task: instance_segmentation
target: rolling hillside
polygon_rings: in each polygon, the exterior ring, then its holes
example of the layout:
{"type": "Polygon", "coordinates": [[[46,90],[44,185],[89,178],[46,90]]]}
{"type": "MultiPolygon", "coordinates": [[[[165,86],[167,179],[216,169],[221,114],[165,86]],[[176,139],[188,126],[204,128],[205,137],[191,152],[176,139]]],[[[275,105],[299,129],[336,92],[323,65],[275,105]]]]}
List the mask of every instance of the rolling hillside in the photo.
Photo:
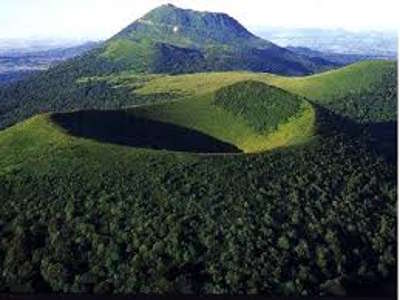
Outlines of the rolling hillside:
{"type": "Polygon", "coordinates": [[[234,145],[245,152],[257,152],[299,142],[312,136],[314,132],[315,112],[309,103],[303,99],[292,95],[283,91],[255,81],[242,81],[234,85],[223,88],[214,93],[189,97],[183,100],[158,105],[138,107],[130,112],[134,115],[176,124],[201,131],[234,145]],[[238,94],[237,103],[223,103],[230,98],[229,93],[238,94]],[[251,103],[254,107],[252,112],[239,104],[251,103]],[[277,114],[275,120],[270,117],[273,113],[277,114]],[[240,113],[239,109],[249,114],[240,113]],[[287,100],[283,105],[282,100],[287,100]],[[256,85],[258,90],[253,89],[256,85]],[[240,90],[241,94],[236,92],[240,90]],[[258,120],[257,124],[253,122],[258,120]]]}
{"type": "MultiPolygon", "coordinates": [[[[245,80],[254,80],[278,87],[289,92],[305,97],[314,103],[330,109],[335,113],[346,116],[355,121],[360,121],[359,112],[365,110],[365,121],[373,122],[393,121],[397,119],[397,67],[395,62],[379,61],[369,61],[355,64],[336,70],[305,77],[286,77],[267,74],[244,72],[233,72],[183,75],[179,76],[163,76],[151,78],[134,90],[134,94],[143,95],[172,93],[177,96],[200,95],[214,92],[224,86],[236,83],[245,80]],[[357,104],[359,110],[354,109],[357,104]]],[[[118,76],[97,78],[97,80],[105,80],[109,83],[121,87],[128,87],[130,83],[130,74],[122,74],[118,76]]]]}
{"type": "Polygon", "coordinates": [[[273,92],[268,92],[268,83],[310,99],[312,104],[325,109],[340,117],[337,126],[348,126],[347,122],[360,123],[371,127],[374,132],[386,122],[388,127],[385,134],[395,137],[396,106],[397,92],[395,88],[396,69],[394,63],[380,61],[359,63],[342,69],[308,77],[295,78],[274,76],[269,74],[239,72],[199,74],[176,76],[164,76],[158,75],[140,79],[134,74],[127,73],[116,76],[99,77],[81,80],[82,84],[89,82],[100,82],[119,89],[133,89],[132,97],[142,99],[152,98],[161,103],[157,105],[149,105],[127,110],[127,114],[139,118],[143,118],[158,122],[170,123],[178,126],[195,130],[232,145],[245,152],[256,152],[303,141],[314,135],[318,129],[315,124],[318,117],[310,102],[303,100],[296,100],[297,106],[290,106],[290,102],[282,102],[286,95],[283,90],[271,88],[273,92]],[[268,132],[268,128],[258,128],[264,126],[264,119],[271,123],[275,115],[279,122],[272,125],[274,132],[268,132]],[[283,113],[287,109],[286,123],[281,121],[279,113],[283,113]],[[270,106],[263,106],[261,92],[265,92],[265,100],[270,106]],[[255,107],[245,106],[239,103],[252,103],[255,107]],[[217,98],[222,96],[228,99],[227,103],[217,98]],[[250,115],[245,115],[239,112],[244,111],[250,115]],[[276,104],[272,103],[276,94],[276,104]],[[241,93],[245,95],[241,101],[241,93]],[[239,97],[235,100],[235,94],[239,97]]]}
{"type": "MultiPolygon", "coordinates": [[[[233,84],[243,80],[257,80],[290,91],[343,114],[351,111],[352,115],[360,114],[362,110],[358,110],[358,106],[365,106],[378,108],[385,111],[367,112],[373,115],[372,121],[386,121],[395,119],[397,70],[395,62],[379,61],[370,61],[356,64],[333,71],[306,77],[292,77],[274,76],[266,73],[232,72],[189,74],[176,76],[164,75],[139,75],[135,72],[128,71],[101,76],[87,76],[86,70],[91,69],[89,64],[86,68],[79,68],[72,62],[53,68],[50,78],[48,73],[39,74],[33,81],[23,81],[9,87],[0,89],[0,128],[4,128],[38,113],[64,111],[79,109],[117,109],[142,104],[168,101],[185,97],[189,95],[204,94],[215,91],[225,85],[233,84]],[[362,94],[366,100],[360,100],[362,94]],[[65,72],[65,66],[69,71],[65,72]],[[56,83],[52,80],[61,81],[56,83]]],[[[358,118],[364,118],[365,110],[358,118]]]]}
{"type": "Polygon", "coordinates": [[[93,119],[93,126],[99,126],[100,119],[120,112],[121,115],[112,116],[109,124],[115,123],[115,119],[134,118],[166,123],[194,130],[232,145],[245,152],[256,152],[270,149],[276,146],[286,146],[293,141],[305,139],[316,134],[318,130],[318,110],[327,110],[341,118],[356,123],[379,124],[385,122],[395,122],[397,118],[396,109],[397,92],[395,88],[396,64],[389,62],[377,61],[359,63],[341,69],[307,77],[283,77],[270,74],[242,72],[204,73],[175,76],[163,75],[155,75],[140,77],[133,73],[123,73],[104,77],[82,78],[78,83],[82,85],[88,84],[107,86],[117,91],[121,90],[133,99],[142,99],[143,103],[151,103],[121,110],[88,111],[87,115],[82,111],[54,114],[67,125],[69,116],[74,119],[73,124],[83,128],[91,126],[90,122],[80,125],[78,121],[87,119],[91,115],[100,114],[99,120],[93,119]],[[357,112],[347,99],[364,99],[358,102],[359,106],[357,112]],[[365,111],[364,120],[359,120],[359,111],[365,111]],[[369,99],[373,92],[376,98],[369,99]]]}

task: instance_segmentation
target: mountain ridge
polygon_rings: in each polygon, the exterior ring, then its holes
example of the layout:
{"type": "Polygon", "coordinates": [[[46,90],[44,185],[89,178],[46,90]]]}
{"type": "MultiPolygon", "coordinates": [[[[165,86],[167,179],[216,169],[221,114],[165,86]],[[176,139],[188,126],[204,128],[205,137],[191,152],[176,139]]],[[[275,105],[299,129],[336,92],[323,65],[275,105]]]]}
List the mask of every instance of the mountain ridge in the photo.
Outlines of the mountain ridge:
{"type": "Polygon", "coordinates": [[[152,73],[188,73],[208,71],[247,70],[249,71],[268,72],[287,75],[308,75],[334,66],[331,62],[322,60],[317,62],[305,56],[299,55],[287,49],[278,46],[253,34],[232,17],[225,13],[202,12],[189,9],[184,9],[168,4],[155,8],[106,41],[103,52],[100,56],[114,62],[120,62],[127,68],[133,68],[139,72],[152,73]],[[170,48],[171,46],[191,53],[190,58],[195,55],[197,60],[186,63],[175,62],[177,56],[173,51],[167,54],[162,52],[165,47],[170,48]],[[166,69],[162,66],[166,60],[174,62],[174,66],[166,69]],[[131,58],[141,57],[140,63],[131,58]],[[196,51],[200,51],[202,55],[197,55],[196,51]]]}
{"type": "Polygon", "coordinates": [[[234,18],[225,13],[220,13],[205,11],[198,11],[190,9],[183,9],[171,4],[166,4],[155,8],[147,13],[146,14],[129,25],[119,33],[116,36],[132,29],[131,27],[138,24],[157,25],[171,26],[172,31],[175,26],[179,26],[190,25],[191,19],[198,19],[198,21],[203,21],[202,26],[204,29],[211,23],[219,23],[219,25],[224,25],[229,27],[229,29],[236,29],[233,33],[239,34],[245,37],[255,37],[255,35],[250,32],[234,18]]]}

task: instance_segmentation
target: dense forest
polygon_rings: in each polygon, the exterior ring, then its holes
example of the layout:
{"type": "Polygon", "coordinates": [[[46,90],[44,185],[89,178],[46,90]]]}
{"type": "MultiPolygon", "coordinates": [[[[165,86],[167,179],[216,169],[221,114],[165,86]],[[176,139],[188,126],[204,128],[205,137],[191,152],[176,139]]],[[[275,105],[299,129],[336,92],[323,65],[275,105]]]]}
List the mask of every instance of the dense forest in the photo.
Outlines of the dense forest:
{"type": "Polygon", "coordinates": [[[325,104],[327,108],[343,116],[349,117],[358,122],[364,124],[376,122],[385,122],[397,120],[397,97],[398,93],[397,88],[397,72],[394,68],[393,71],[384,74],[380,80],[370,86],[364,91],[354,90],[344,97],[333,99],[325,104]]]}
{"type": "Polygon", "coordinates": [[[343,134],[318,139],[308,145],[256,155],[206,157],[132,151],[116,146],[73,140],[67,150],[59,145],[50,132],[45,143],[38,143],[45,158],[33,153],[18,165],[1,175],[0,196],[3,200],[0,210],[0,228],[1,236],[0,259],[2,266],[0,291],[24,292],[167,293],[258,293],[278,295],[314,295],[336,293],[338,289],[351,292],[354,285],[374,283],[394,274],[396,262],[396,169],[380,159],[361,141],[343,134]]]}
{"type": "Polygon", "coordinates": [[[292,94],[274,87],[265,84],[261,82],[253,81],[243,81],[233,85],[225,87],[217,91],[214,102],[216,106],[220,106],[227,110],[232,112],[236,115],[243,117],[257,132],[273,132],[277,128],[279,124],[287,122],[289,118],[293,117],[300,112],[303,99],[292,94]]]}

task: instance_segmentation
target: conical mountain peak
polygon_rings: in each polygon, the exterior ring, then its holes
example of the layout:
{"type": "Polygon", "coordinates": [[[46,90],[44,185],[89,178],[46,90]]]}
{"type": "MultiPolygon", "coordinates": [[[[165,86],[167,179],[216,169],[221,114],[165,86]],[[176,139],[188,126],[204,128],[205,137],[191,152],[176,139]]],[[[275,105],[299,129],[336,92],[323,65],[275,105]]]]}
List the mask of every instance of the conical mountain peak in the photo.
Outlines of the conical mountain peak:
{"type": "Polygon", "coordinates": [[[218,13],[204,12],[180,8],[170,4],[166,4],[158,7],[152,10],[123,30],[119,35],[126,37],[134,37],[140,36],[145,32],[151,38],[161,39],[165,42],[170,42],[164,38],[171,38],[169,34],[178,32],[183,35],[186,41],[192,41],[194,44],[216,42],[221,43],[228,43],[237,39],[253,39],[256,37],[251,33],[235,19],[224,13],[218,13]]]}
{"type": "Polygon", "coordinates": [[[180,8],[171,4],[165,4],[153,9],[120,32],[105,43],[105,50],[100,56],[113,64],[118,63],[118,68],[150,73],[178,73],[208,71],[243,70],[270,72],[274,73],[299,75],[312,73],[318,66],[307,58],[298,55],[254,35],[232,17],[225,13],[219,13],[180,8]]]}

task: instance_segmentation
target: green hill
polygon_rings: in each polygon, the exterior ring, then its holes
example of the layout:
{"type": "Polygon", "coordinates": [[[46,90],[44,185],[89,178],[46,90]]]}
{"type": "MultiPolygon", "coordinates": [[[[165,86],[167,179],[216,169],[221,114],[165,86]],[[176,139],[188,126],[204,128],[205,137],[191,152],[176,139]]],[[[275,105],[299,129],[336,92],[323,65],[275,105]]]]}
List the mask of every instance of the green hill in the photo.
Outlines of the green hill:
{"type": "Polygon", "coordinates": [[[209,93],[203,96],[196,96],[168,103],[142,106],[118,111],[80,111],[68,113],[55,114],[51,116],[54,121],[73,135],[137,147],[178,151],[209,153],[257,152],[304,141],[314,134],[315,113],[312,107],[306,100],[260,82],[250,81],[244,81],[237,84],[223,88],[214,93],[209,93]],[[241,90],[239,97],[234,99],[242,103],[226,103],[232,93],[236,94],[236,90],[241,90]],[[247,114],[241,114],[237,109],[245,109],[247,114]]]}
{"type": "MultiPolygon", "coordinates": [[[[318,110],[325,109],[340,117],[335,124],[342,127],[350,128],[344,119],[363,124],[369,130],[368,134],[375,137],[374,147],[381,145],[384,152],[394,159],[395,153],[394,149],[397,115],[397,71],[395,62],[371,61],[356,64],[333,71],[306,77],[286,77],[263,73],[237,72],[204,73],[180,75],[151,75],[141,76],[133,72],[125,72],[103,76],[80,77],[77,81],[67,76],[63,86],[55,86],[47,87],[48,82],[43,77],[39,87],[35,85],[18,84],[13,88],[0,90],[2,101],[0,105],[0,123],[3,128],[36,113],[50,111],[64,111],[88,109],[114,110],[139,105],[157,103],[161,105],[145,107],[135,110],[145,114],[146,118],[161,122],[169,122],[180,127],[189,128],[237,148],[245,152],[256,152],[302,142],[314,135],[316,130],[322,130],[321,122],[316,121],[319,117],[309,104],[301,105],[301,112],[288,122],[281,123],[275,131],[269,134],[261,133],[253,128],[261,125],[250,124],[258,118],[265,120],[274,115],[270,106],[267,110],[268,118],[262,113],[258,116],[254,115],[238,117],[236,110],[241,108],[226,109],[223,105],[215,105],[215,95],[218,90],[229,91],[229,85],[235,91],[241,88],[242,81],[255,81],[274,86],[308,99],[318,110]],[[69,89],[71,83],[75,88],[69,89]],[[47,97],[54,97],[49,101],[47,97]]],[[[247,112],[258,110],[259,106],[243,106],[247,112]]],[[[64,74],[60,68],[60,75],[64,74]]]]}
{"type": "Polygon", "coordinates": [[[315,113],[310,104],[303,99],[284,92],[278,89],[261,83],[245,81],[232,86],[228,86],[219,90],[215,93],[208,93],[186,98],[180,101],[151,106],[144,106],[132,110],[133,114],[156,120],[160,120],[195,129],[209,134],[219,139],[234,145],[245,152],[256,152],[303,141],[307,139],[313,135],[315,113]],[[251,103],[254,107],[261,106],[265,109],[253,113],[258,115],[258,120],[263,124],[264,128],[256,128],[251,120],[256,116],[239,114],[219,102],[224,101],[223,96],[227,88],[232,90],[247,88],[242,94],[242,103],[251,103]],[[287,105],[283,105],[288,109],[274,120],[270,119],[270,113],[268,106],[282,106],[279,100],[287,100],[287,105]],[[255,85],[259,88],[257,97],[253,94],[255,85]]]}
{"type": "MultiPolygon", "coordinates": [[[[149,95],[153,93],[173,93],[184,96],[200,94],[212,92],[224,86],[245,80],[255,80],[269,84],[298,95],[305,97],[314,103],[330,109],[336,113],[350,118],[356,121],[371,122],[380,122],[397,120],[397,62],[383,61],[367,61],[315,75],[302,77],[288,77],[266,74],[243,72],[233,72],[183,75],[177,76],[162,76],[151,79],[134,92],[140,95],[149,95]],[[362,121],[360,117],[360,112],[364,112],[362,121]]],[[[118,86],[123,86],[129,84],[129,75],[121,75],[103,79],[118,86]]]]}
{"type": "Polygon", "coordinates": [[[298,75],[309,74],[315,71],[333,67],[332,63],[323,61],[319,64],[312,61],[305,56],[301,56],[267,41],[257,37],[248,31],[234,19],[226,14],[218,13],[202,12],[179,8],[169,4],[161,6],[151,11],[130,25],[104,44],[104,51],[100,56],[109,60],[120,63],[124,69],[134,70],[147,73],[181,73],[224,70],[249,70],[263,72],[298,75]]]}
{"type": "Polygon", "coordinates": [[[219,106],[231,112],[236,116],[242,117],[254,130],[261,133],[274,131],[279,125],[297,114],[302,104],[301,100],[286,92],[259,82],[253,81],[243,81],[235,84],[231,86],[225,87],[217,91],[214,102],[216,106],[219,106]]]}

